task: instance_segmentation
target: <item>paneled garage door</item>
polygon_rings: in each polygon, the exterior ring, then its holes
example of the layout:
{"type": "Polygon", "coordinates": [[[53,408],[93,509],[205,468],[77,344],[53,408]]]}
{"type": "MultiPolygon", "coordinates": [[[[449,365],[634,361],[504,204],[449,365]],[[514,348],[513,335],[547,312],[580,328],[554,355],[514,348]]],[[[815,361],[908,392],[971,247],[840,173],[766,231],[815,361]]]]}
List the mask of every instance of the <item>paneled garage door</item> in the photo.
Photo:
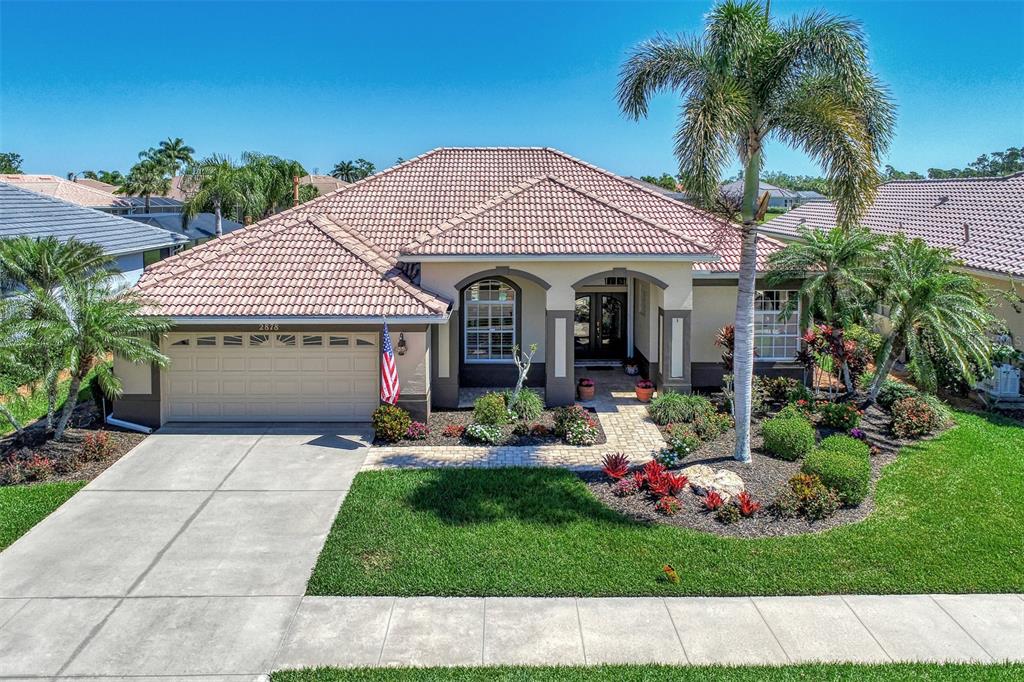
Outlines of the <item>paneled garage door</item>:
{"type": "Polygon", "coordinates": [[[378,335],[374,333],[311,332],[173,333],[166,335],[162,348],[172,361],[165,373],[164,390],[168,421],[253,421],[272,420],[295,421],[366,421],[378,404],[378,335]]]}

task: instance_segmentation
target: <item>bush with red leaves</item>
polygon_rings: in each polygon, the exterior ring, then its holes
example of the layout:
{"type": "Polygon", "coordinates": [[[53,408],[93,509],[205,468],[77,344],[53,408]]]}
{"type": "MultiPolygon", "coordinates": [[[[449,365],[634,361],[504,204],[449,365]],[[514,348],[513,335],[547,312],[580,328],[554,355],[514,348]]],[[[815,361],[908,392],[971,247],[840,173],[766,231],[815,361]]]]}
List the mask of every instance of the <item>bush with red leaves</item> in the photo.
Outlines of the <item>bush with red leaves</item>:
{"type": "Polygon", "coordinates": [[[671,516],[677,513],[681,508],[681,504],[677,498],[670,496],[662,496],[655,505],[655,507],[658,512],[667,516],[671,516]]]}
{"type": "Polygon", "coordinates": [[[540,423],[536,423],[531,426],[530,431],[531,435],[538,437],[545,437],[550,435],[551,429],[545,425],[540,423]]]}
{"type": "Polygon", "coordinates": [[[643,470],[644,474],[648,479],[657,477],[666,471],[666,467],[656,460],[650,460],[644,465],[643,470]]]}
{"type": "Polygon", "coordinates": [[[750,517],[761,508],[761,504],[754,501],[751,495],[746,491],[742,491],[737,497],[737,501],[741,515],[745,517],[750,517]]]}
{"type": "Polygon", "coordinates": [[[647,488],[655,497],[664,497],[670,495],[671,482],[669,473],[663,471],[654,475],[646,475],[647,488]]]}
{"type": "Polygon", "coordinates": [[[669,494],[675,496],[682,492],[685,488],[688,482],[688,476],[668,472],[663,475],[668,481],[669,494]]]}
{"type": "Polygon", "coordinates": [[[709,511],[714,511],[722,507],[724,503],[722,496],[717,491],[709,490],[703,499],[704,507],[709,511]]]}
{"type": "Polygon", "coordinates": [[[619,452],[617,453],[609,453],[604,456],[602,465],[602,469],[607,476],[615,481],[623,478],[629,473],[630,465],[630,459],[623,453],[619,452]]]}
{"type": "Polygon", "coordinates": [[[445,437],[458,438],[462,437],[465,433],[466,427],[460,424],[449,424],[444,427],[442,432],[445,437]]]}

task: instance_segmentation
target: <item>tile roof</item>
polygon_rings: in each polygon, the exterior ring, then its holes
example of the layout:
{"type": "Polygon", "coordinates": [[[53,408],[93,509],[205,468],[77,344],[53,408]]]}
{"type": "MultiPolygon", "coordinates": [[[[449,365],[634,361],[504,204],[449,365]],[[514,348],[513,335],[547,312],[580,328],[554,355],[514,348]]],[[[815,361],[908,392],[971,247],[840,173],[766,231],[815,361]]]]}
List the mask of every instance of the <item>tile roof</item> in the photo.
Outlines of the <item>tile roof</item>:
{"type": "Polygon", "coordinates": [[[211,241],[153,265],[145,271],[136,288],[151,302],[150,313],[172,316],[227,316],[266,317],[289,316],[333,317],[367,317],[385,315],[395,317],[443,317],[450,303],[413,285],[390,259],[360,235],[323,215],[262,222],[211,241]]]}
{"type": "MultiPolygon", "coordinates": [[[[444,302],[396,274],[402,247],[449,250],[464,255],[526,253],[539,255],[633,253],[656,257],[668,254],[714,257],[694,263],[694,269],[708,273],[737,273],[741,241],[738,226],[550,148],[439,148],[151,267],[139,286],[170,315],[358,315],[439,314],[444,302]],[[499,232],[493,228],[496,215],[513,221],[499,232]],[[554,205],[563,201],[571,202],[571,209],[554,205]],[[427,247],[428,236],[438,240],[427,247]]],[[[760,238],[758,266],[763,270],[767,255],[782,247],[776,240],[760,238]]]]}
{"type": "MultiPolygon", "coordinates": [[[[952,248],[969,268],[1016,276],[1024,276],[1024,172],[997,178],[967,178],[942,180],[892,181],[880,186],[875,200],[860,223],[878,234],[893,234],[901,231],[909,237],[919,237],[935,247],[952,248]]],[[[812,228],[828,229],[835,225],[835,210],[833,202],[817,201],[802,205],[764,224],[761,230],[793,238],[801,222],[812,228]]]]}
{"type": "Polygon", "coordinates": [[[5,182],[0,182],[0,237],[26,236],[37,237],[53,236],[63,240],[72,238],[97,244],[109,255],[132,253],[184,244],[189,241],[186,237],[107,213],[27,190],[5,182]]]}
{"type": "Polygon", "coordinates": [[[81,177],[74,180],[75,183],[83,185],[113,194],[117,187],[117,185],[107,183],[94,179],[81,177]]]}
{"type": "MultiPolygon", "coordinates": [[[[799,197],[798,193],[792,190],[776,186],[766,182],[762,181],[759,183],[758,194],[761,195],[768,191],[771,198],[778,198],[795,199],[799,197]]],[[[745,189],[743,180],[738,180],[731,182],[722,184],[720,188],[721,193],[728,196],[742,196],[745,189]]]]}
{"type": "Polygon", "coordinates": [[[110,192],[78,182],[73,182],[54,175],[48,175],[2,174],[0,178],[0,182],[8,183],[34,192],[54,197],[71,203],[95,208],[114,207],[126,207],[130,205],[127,200],[110,192]]]}
{"type": "Polygon", "coordinates": [[[542,176],[524,182],[488,201],[418,235],[414,241],[404,247],[400,252],[416,256],[447,255],[541,255],[708,255],[711,248],[680,233],[629,211],[553,176],[542,176]]]}
{"type": "Polygon", "coordinates": [[[313,174],[300,177],[300,184],[307,185],[313,185],[317,189],[319,194],[323,195],[349,185],[351,183],[332,177],[334,176],[319,174],[313,174]]]}

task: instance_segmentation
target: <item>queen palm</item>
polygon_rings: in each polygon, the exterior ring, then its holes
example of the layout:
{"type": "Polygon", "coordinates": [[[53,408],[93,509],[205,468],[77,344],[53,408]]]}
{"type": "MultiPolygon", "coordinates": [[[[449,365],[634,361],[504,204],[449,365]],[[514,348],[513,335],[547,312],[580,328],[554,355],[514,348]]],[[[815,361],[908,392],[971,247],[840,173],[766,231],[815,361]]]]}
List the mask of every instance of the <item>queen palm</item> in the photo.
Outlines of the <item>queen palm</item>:
{"type": "Polygon", "coordinates": [[[162,196],[167,194],[170,189],[171,182],[168,176],[169,170],[166,164],[158,157],[145,158],[132,167],[122,184],[114,191],[119,194],[129,196],[142,196],[145,200],[145,212],[149,214],[151,206],[151,197],[155,195],[162,196]]]}
{"type": "Polygon", "coordinates": [[[156,152],[167,164],[172,175],[176,175],[183,169],[194,163],[194,157],[195,149],[185,144],[182,138],[169,138],[160,142],[156,152]]]}
{"type": "Polygon", "coordinates": [[[710,11],[703,34],[676,38],[661,36],[639,43],[621,69],[618,91],[619,106],[632,119],[646,116],[651,98],[662,90],[676,90],[684,97],[675,139],[675,150],[685,191],[711,206],[733,151],[743,165],[744,189],[741,210],[742,224],[728,228],[738,230],[742,239],[735,330],[735,390],[737,433],[735,458],[750,462],[750,408],[753,362],[753,313],[757,250],[755,220],[759,177],[764,161],[764,143],[771,137],[805,152],[822,166],[829,181],[841,225],[851,225],[873,197],[879,178],[876,168],[880,155],[887,149],[894,127],[894,109],[885,90],[869,70],[864,37],[858,23],[818,11],[784,23],[770,18],[767,9],[757,3],[728,0],[710,11]]]}
{"type": "Polygon", "coordinates": [[[877,360],[878,369],[869,390],[869,403],[875,400],[897,357],[906,351],[918,377],[925,383],[934,383],[935,372],[931,357],[923,343],[927,338],[947,361],[951,361],[965,379],[972,380],[972,365],[985,374],[991,369],[990,356],[991,346],[987,333],[996,321],[989,311],[989,296],[978,279],[961,271],[962,265],[949,250],[930,247],[920,239],[909,239],[898,233],[890,242],[884,252],[882,264],[885,275],[880,287],[882,304],[890,321],[890,331],[886,336],[877,360]]]}
{"type": "Polygon", "coordinates": [[[212,206],[215,217],[215,231],[217,236],[223,235],[223,210],[228,206],[241,207],[245,205],[247,198],[243,185],[243,179],[239,170],[228,157],[214,154],[190,168],[188,180],[189,185],[194,188],[194,193],[184,205],[183,216],[188,221],[208,206],[212,206]]]}

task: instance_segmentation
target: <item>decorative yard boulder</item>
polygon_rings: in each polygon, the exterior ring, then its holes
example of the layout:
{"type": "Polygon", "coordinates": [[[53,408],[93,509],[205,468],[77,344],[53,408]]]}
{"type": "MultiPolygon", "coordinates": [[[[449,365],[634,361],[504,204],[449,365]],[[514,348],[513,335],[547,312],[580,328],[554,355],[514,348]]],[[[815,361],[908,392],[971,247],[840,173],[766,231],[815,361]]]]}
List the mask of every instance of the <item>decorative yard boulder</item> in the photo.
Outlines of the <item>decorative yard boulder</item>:
{"type": "Polygon", "coordinates": [[[683,469],[680,473],[687,476],[692,491],[699,496],[705,496],[710,489],[719,493],[725,502],[729,500],[745,490],[745,485],[741,477],[733,472],[723,469],[716,471],[705,465],[694,465],[683,469]]]}

